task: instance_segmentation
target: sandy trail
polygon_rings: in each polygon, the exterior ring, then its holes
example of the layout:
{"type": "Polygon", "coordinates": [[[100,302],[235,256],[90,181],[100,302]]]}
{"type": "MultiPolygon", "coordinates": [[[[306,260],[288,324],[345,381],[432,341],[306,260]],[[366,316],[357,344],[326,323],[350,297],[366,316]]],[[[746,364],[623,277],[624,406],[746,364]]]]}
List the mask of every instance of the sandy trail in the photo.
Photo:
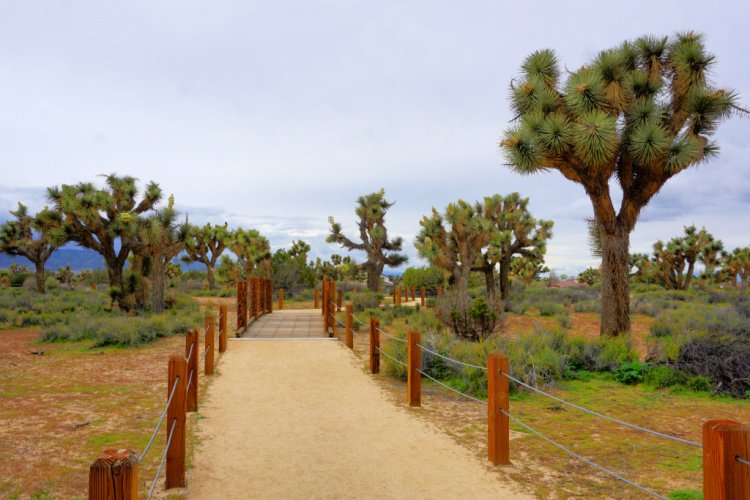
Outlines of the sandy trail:
{"type": "Polygon", "coordinates": [[[340,342],[324,340],[297,341],[231,341],[219,364],[220,375],[212,382],[201,408],[197,434],[201,442],[196,451],[187,490],[190,498],[435,498],[528,498],[511,485],[502,483],[463,447],[416,415],[421,410],[401,408],[388,401],[376,382],[359,367],[355,357],[340,342]]]}

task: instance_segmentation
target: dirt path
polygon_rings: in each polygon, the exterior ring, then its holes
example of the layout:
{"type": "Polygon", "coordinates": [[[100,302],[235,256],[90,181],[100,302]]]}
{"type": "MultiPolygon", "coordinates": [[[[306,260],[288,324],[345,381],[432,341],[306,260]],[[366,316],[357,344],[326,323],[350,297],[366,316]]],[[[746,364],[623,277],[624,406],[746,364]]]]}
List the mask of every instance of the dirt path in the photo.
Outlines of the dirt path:
{"type": "Polygon", "coordinates": [[[362,371],[354,355],[338,342],[323,340],[286,341],[232,341],[219,366],[220,374],[211,385],[200,413],[197,435],[200,441],[188,483],[188,497],[197,498],[527,498],[511,485],[502,483],[487,471],[487,467],[451,438],[415,415],[422,410],[396,407],[372,379],[362,371]]]}

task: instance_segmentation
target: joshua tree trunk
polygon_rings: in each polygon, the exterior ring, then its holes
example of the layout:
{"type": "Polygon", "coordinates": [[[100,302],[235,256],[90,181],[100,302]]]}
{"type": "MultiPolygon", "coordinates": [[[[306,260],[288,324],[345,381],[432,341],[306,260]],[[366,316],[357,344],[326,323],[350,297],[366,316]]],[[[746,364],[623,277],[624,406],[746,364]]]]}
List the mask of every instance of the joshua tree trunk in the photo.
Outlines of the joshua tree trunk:
{"type": "Polygon", "coordinates": [[[213,266],[211,264],[207,264],[206,266],[207,270],[208,288],[210,290],[214,290],[216,287],[215,279],[214,270],[213,266]]]}
{"type": "Polygon", "coordinates": [[[686,276],[685,277],[682,289],[684,290],[688,290],[690,286],[693,277],[695,261],[690,261],[689,264],[686,276]]]}
{"type": "Polygon", "coordinates": [[[496,295],[496,289],[494,275],[494,268],[490,267],[484,271],[486,285],[487,295],[489,299],[493,299],[496,295]]]}
{"type": "Polygon", "coordinates": [[[630,331],[629,290],[628,258],[629,246],[629,231],[620,222],[616,222],[614,234],[609,234],[600,226],[602,261],[601,269],[602,281],[602,294],[601,335],[617,336],[621,334],[625,334],[630,331]]]}
{"type": "Polygon", "coordinates": [[[150,294],[152,311],[159,314],[165,310],[165,302],[164,298],[166,281],[164,264],[162,256],[157,256],[152,259],[151,277],[151,287],[150,294]]]}
{"type": "Polygon", "coordinates": [[[511,255],[503,257],[500,262],[499,277],[501,297],[500,297],[503,302],[507,301],[510,291],[509,278],[511,262],[511,255]]]}
{"type": "Polygon", "coordinates": [[[36,287],[36,291],[41,294],[43,294],[46,292],[45,275],[45,262],[41,260],[37,260],[35,263],[35,267],[36,273],[35,272],[36,287]]]}
{"type": "Polygon", "coordinates": [[[384,265],[374,265],[366,267],[367,281],[367,287],[369,291],[373,292],[377,292],[379,287],[380,279],[384,265]]]}

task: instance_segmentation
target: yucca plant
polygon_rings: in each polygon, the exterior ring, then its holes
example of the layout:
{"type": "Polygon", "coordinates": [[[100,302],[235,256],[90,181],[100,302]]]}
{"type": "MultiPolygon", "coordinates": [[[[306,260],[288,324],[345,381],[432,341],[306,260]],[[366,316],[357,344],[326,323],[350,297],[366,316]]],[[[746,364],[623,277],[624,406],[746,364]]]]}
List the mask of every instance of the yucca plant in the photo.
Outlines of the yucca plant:
{"type": "Polygon", "coordinates": [[[359,265],[359,269],[365,271],[367,278],[367,286],[369,291],[377,292],[381,275],[385,266],[396,267],[407,262],[407,256],[401,253],[403,241],[401,237],[390,239],[385,224],[385,217],[387,212],[394,204],[385,200],[385,193],[383,189],[376,192],[358,197],[355,211],[361,244],[343,235],[341,226],[333,217],[329,217],[330,233],[326,240],[329,243],[336,243],[351,251],[356,250],[363,251],[367,256],[366,261],[359,265]]]}
{"type": "Polygon", "coordinates": [[[523,62],[521,79],[511,84],[511,100],[517,121],[505,134],[500,144],[512,169],[525,175],[554,169],[570,180],[582,185],[592,204],[602,250],[602,334],[615,335],[630,332],[628,266],[629,237],[642,210],[670,178],[682,171],[716,156],[719,150],[711,140],[719,124],[739,109],[735,92],[713,86],[707,77],[716,57],[706,51],[701,34],[685,32],[670,38],[646,36],[599,53],[590,63],[562,78],[557,58],[552,50],[541,50],[533,53],[523,62]],[[615,178],[623,192],[620,207],[616,208],[610,192],[610,181],[615,178]]]}
{"type": "Polygon", "coordinates": [[[231,233],[231,238],[229,241],[229,247],[236,256],[239,264],[244,272],[246,278],[252,276],[256,269],[257,265],[261,264],[263,267],[262,271],[266,276],[270,276],[270,243],[258,230],[238,228],[231,233]]]}
{"type": "Polygon", "coordinates": [[[230,243],[233,237],[232,231],[227,229],[227,222],[223,225],[213,225],[209,223],[201,227],[191,226],[188,237],[185,243],[185,247],[186,255],[181,259],[185,262],[200,262],[205,265],[207,271],[208,289],[213,291],[216,287],[215,278],[215,267],[220,257],[230,243]]]}

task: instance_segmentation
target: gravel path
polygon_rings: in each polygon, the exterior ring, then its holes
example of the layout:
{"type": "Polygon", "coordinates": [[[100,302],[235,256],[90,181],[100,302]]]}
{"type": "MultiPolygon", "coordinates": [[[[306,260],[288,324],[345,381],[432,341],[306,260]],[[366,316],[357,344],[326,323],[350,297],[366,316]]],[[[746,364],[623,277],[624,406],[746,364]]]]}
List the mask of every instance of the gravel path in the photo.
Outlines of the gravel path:
{"type": "Polygon", "coordinates": [[[353,354],[339,342],[323,340],[281,341],[238,341],[231,341],[218,366],[219,374],[212,382],[201,407],[197,433],[200,443],[196,450],[188,485],[188,497],[193,498],[306,498],[473,498],[527,498],[512,485],[502,483],[464,448],[416,415],[420,410],[400,407],[389,401],[373,379],[362,370],[353,354]]]}

